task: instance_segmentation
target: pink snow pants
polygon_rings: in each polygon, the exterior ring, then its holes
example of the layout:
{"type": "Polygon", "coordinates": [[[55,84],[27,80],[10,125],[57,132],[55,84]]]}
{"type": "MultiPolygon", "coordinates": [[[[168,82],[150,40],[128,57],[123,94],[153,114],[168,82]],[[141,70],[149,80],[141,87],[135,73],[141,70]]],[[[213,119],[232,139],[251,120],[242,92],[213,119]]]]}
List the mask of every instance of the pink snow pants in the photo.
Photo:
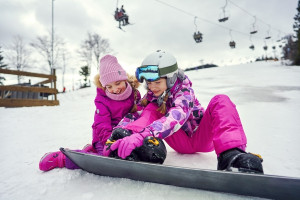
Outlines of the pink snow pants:
{"type": "MultiPolygon", "coordinates": [[[[172,149],[179,153],[186,154],[190,154],[198,152],[212,152],[214,149],[217,155],[229,149],[238,147],[245,150],[247,140],[242,126],[241,121],[235,106],[227,95],[217,95],[211,99],[211,100],[195,133],[190,137],[181,129],[164,139],[172,149]]],[[[162,114],[156,111],[158,105],[151,103],[147,105],[139,119],[127,125],[125,128],[131,130],[140,131],[154,121],[163,116],[162,114]]]]}

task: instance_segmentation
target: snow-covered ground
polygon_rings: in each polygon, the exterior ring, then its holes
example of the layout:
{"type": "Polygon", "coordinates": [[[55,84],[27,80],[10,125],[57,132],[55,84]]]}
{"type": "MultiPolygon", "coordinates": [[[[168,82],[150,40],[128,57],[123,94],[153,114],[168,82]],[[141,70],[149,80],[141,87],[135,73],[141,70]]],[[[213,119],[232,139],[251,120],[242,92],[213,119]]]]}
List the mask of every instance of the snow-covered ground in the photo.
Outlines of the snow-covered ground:
{"type": "MultiPolygon", "coordinates": [[[[90,88],[64,94],[59,94],[60,106],[52,107],[6,108],[0,108],[0,200],[20,199],[31,200],[70,199],[74,200],[99,199],[117,200],[132,199],[202,199],[250,199],[247,197],[211,192],[122,179],[98,176],[79,170],[55,169],[49,172],[41,172],[38,167],[39,160],[47,151],[56,151],[61,147],[66,147],[72,149],[79,149],[91,141],[92,134],[91,127],[93,121],[95,88],[90,88]]],[[[266,174],[300,177],[300,122],[300,67],[292,66],[282,66],[277,62],[259,62],[250,64],[204,69],[186,73],[193,82],[193,87],[200,102],[206,107],[213,96],[220,93],[227,94],[237,106],[248,140],[248,151],[261,154],[264,159],[263,166],[266,174]]],[[[169,148],[167,159],[164,164],[206,169],[216,169],[217,162],[215,153],[199,153],[192,155],[180,155],[169,148]]]]}

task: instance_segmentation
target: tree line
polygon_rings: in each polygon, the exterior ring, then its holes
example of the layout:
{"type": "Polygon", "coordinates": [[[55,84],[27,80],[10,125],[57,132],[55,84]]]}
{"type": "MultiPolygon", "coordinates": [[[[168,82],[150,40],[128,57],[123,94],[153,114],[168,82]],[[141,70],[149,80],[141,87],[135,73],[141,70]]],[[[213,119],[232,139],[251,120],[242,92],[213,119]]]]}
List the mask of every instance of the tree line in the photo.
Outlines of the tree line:
{"type": "MultiPolygon", "coordinates": [[[[55,68],[59,67],[62,72],[62,84],[64,88],[64,76],[68,65],[68,61],[72,59],[72,55],[66,47],[66,43],[63,38],[57,35],[54,36],[53,44],[52,48],[51,33],[47,35],[41,36],[37,36],[35,40],[27,44],[24,42],[24,38],[19,35],[14,36],[11,44],[6,47],[4,51],[0,45],[0,67],[5,68],[14,69],[22,71],[30,71],[34,63],[39,63],[33,55],[34,54],[39,54],[44,63],[40,69],[50,74],[52,73],[52,66],[55,68]],[[4,56],[7,61],[9,63],[4,63],[4,56]],[[53,59],[52,58],[52,49],[53,47],[53,59]]],[[[96,33],[87,33],[86,38],[81,42],[80,47],[76,52],[82,63],[78,74],[84,77],[84,82],[83,86],[87,86],[87,83],[92,67],[98,67],[98,60],[104,55],[113,51],[110,46],[109,40],[96,33]]],[[[0,84],[3,85],[6,77],[0,76],[0,84]]],[[[22,77],[18,76],[18,85],[21,81],[22,77]]]]}

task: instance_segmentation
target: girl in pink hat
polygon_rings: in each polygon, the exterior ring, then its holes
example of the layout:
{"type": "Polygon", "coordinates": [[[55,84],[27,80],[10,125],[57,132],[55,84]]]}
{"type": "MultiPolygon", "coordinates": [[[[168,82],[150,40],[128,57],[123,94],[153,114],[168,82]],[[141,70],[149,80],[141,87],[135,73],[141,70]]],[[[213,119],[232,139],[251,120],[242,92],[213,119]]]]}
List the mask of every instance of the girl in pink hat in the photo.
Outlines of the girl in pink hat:
{"type": "MultiPolygon", "coordinates": [[[[95,80],[94,82],[97,87],[97,94],[95,100],[94,100],[96,108],[94,116],[94,122],[92,126],[93,134],[92,145],[87,145],[81,150],[77,150],[77,151],[94,153],[102,156],[105,143],[111,135],[113,129],[120,121],[124,117],[129,113],[135,114],[137,110],[137,103],[141,97],[139,91],[137,90],[139,83],[133,75],[128,77],[125,71],[118,62],[117,58],[111,55],[106,55],[100,59],[100,69],[99,74],[95,76],[95,80]]],[[[39,165],[40,170],[44,171],[48,171],[55,168],[61,168],[65,167],[69,169],[79,169],[75,164],[59,151],[55,152],[50,152],[45,154],[41,159],[39,165]]]]}

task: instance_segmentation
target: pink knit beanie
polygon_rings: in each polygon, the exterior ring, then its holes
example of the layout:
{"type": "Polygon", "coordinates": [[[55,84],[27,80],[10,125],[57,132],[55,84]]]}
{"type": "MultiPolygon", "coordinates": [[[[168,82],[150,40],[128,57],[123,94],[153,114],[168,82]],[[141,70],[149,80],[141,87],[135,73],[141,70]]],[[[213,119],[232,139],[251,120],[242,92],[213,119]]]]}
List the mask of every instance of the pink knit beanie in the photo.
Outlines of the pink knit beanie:
{"type": "Polygon", "coordinates": [[[117,81],[126,80],[128,79],[127,75],[125,71],[118,62],[116,57],[115,57],[111,55],[106,55],[100,59],[100,72],[99,70],[100,75],[100,79],[99,79],[103,87],[104,87],[109,83],[117,81]]]}

